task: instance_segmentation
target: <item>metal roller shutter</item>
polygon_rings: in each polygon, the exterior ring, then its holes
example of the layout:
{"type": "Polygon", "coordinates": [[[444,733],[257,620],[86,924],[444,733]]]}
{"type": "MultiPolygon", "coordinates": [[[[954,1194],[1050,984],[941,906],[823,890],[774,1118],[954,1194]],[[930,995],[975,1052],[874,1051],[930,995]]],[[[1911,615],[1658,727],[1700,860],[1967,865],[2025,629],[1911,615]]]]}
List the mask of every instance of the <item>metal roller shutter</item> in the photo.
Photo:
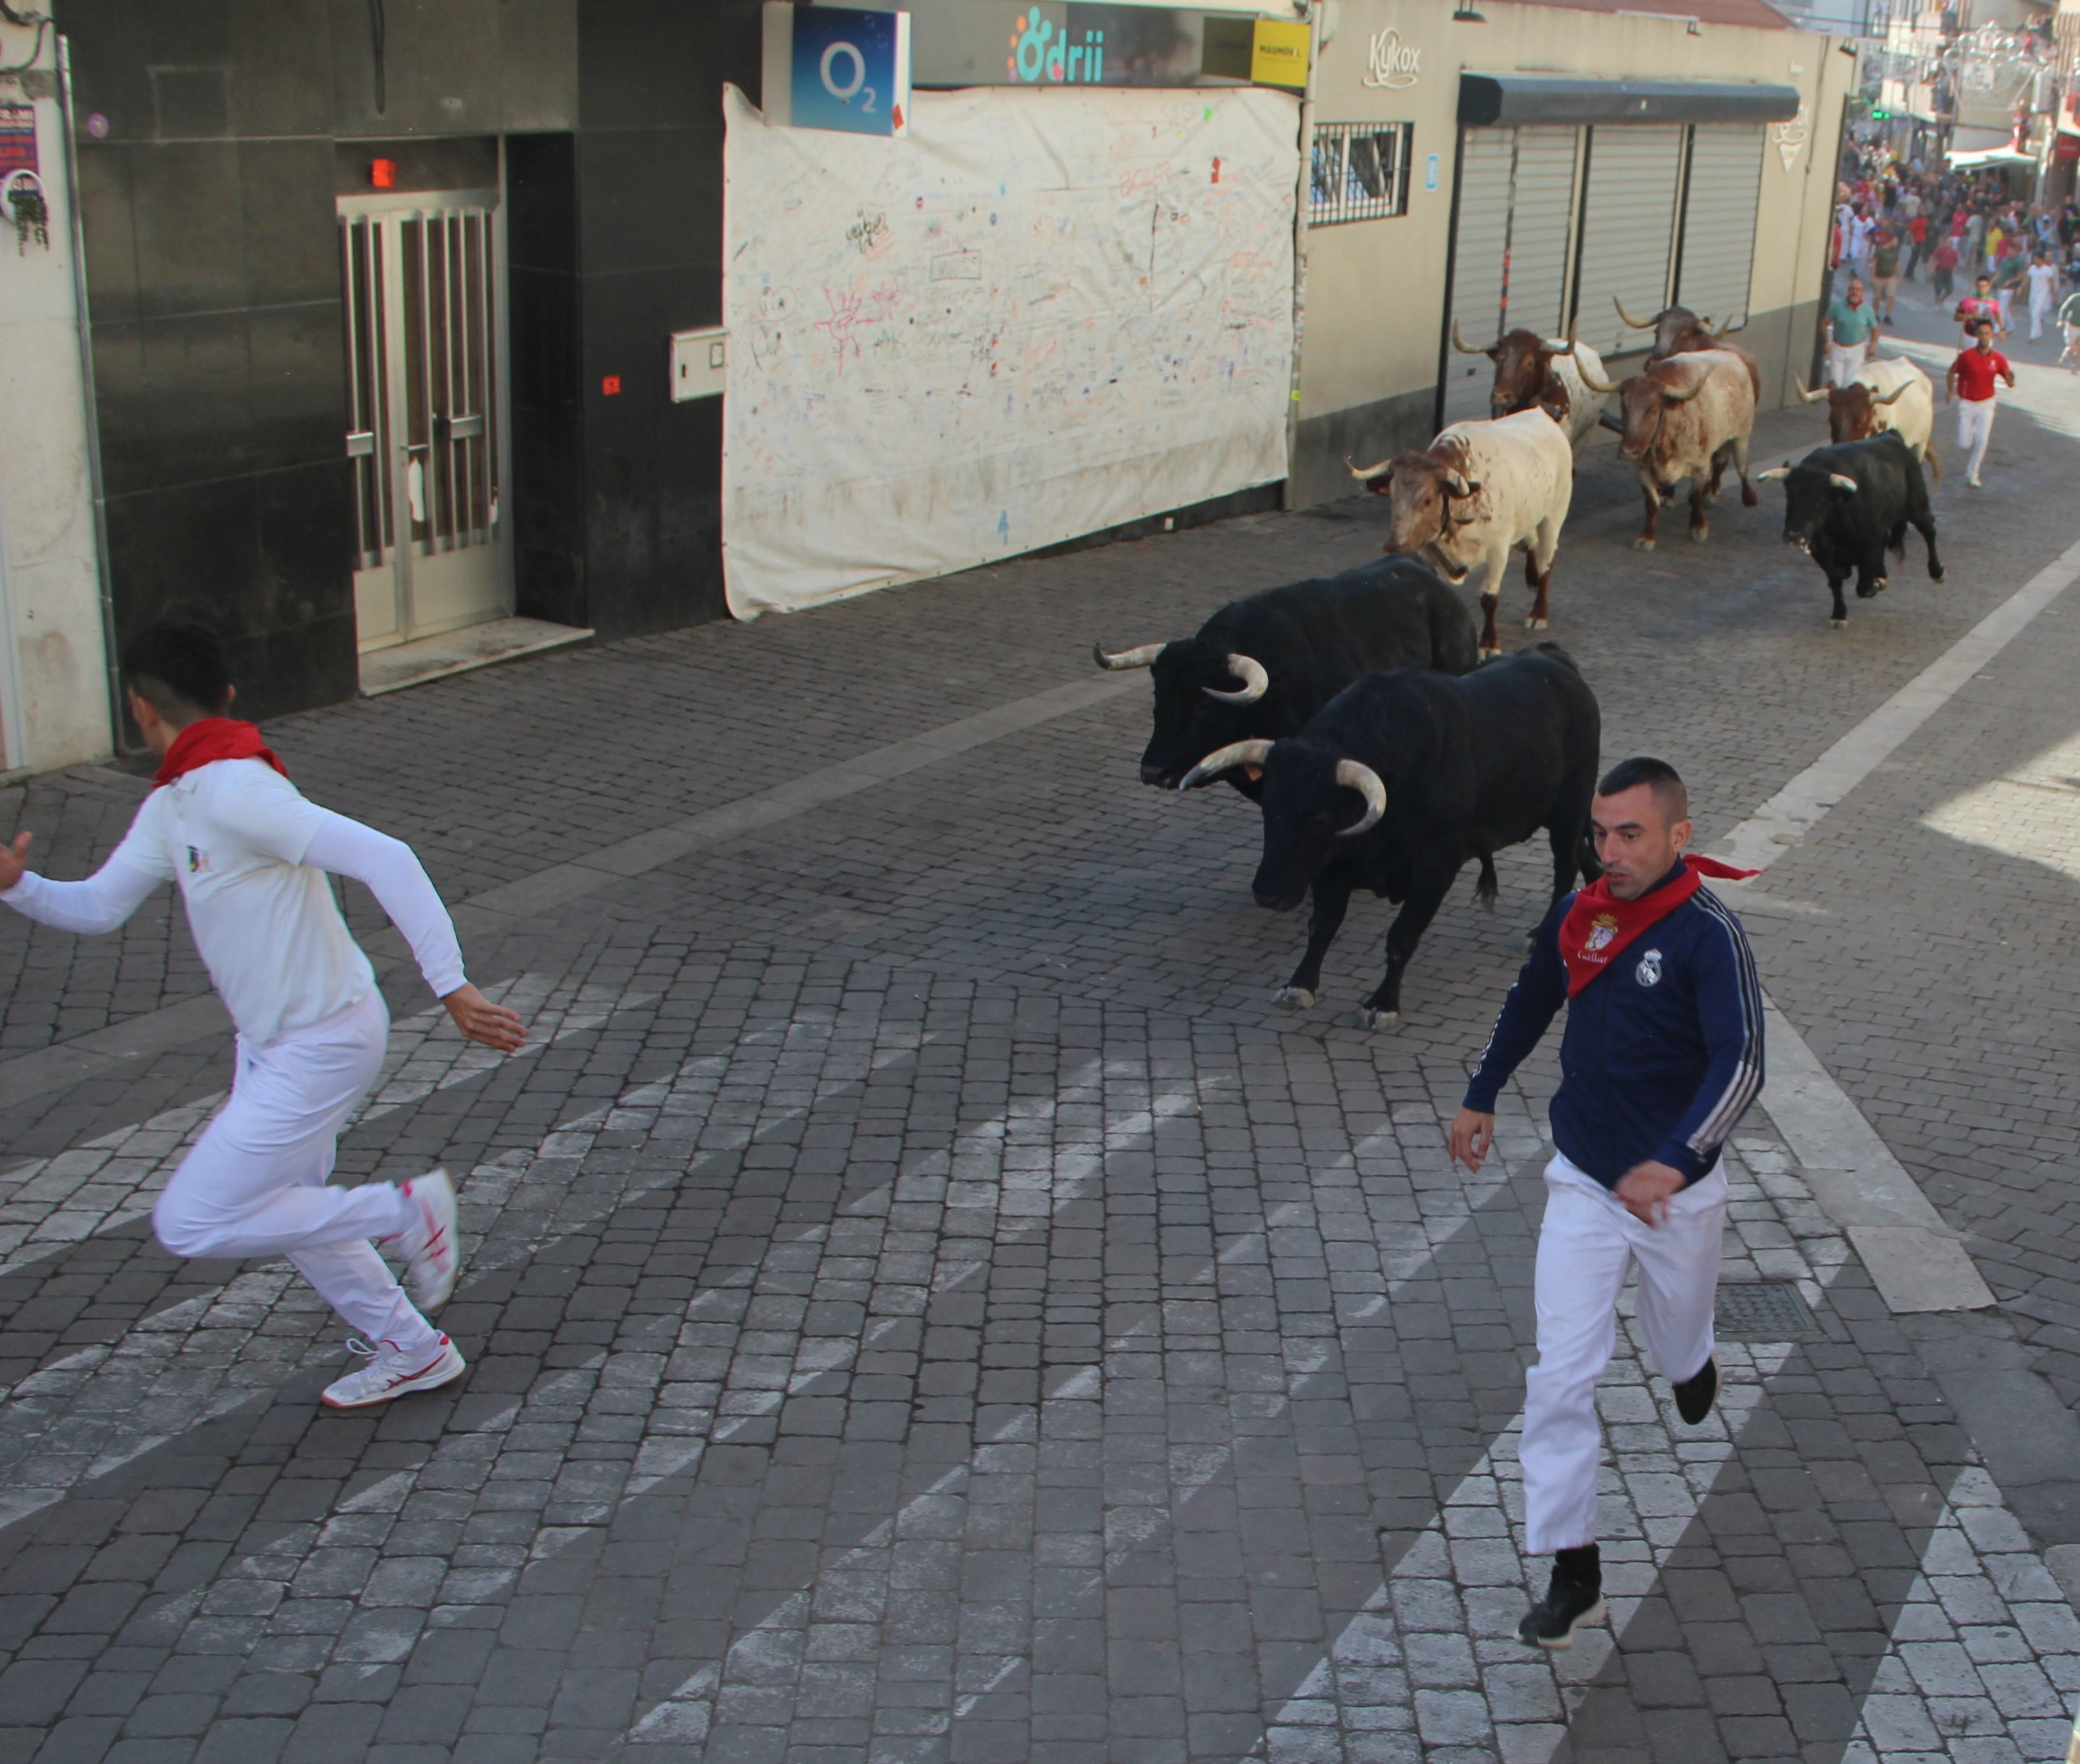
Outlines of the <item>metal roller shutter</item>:
{"type": "Polygon", "coordinates": [[[1600,125],[1591,129],[1577,301],[1581,339],[1606,355],[1646,347],[1646,334],[1624,325],[1612,304],[1614,297],[1637,316],[1650,316],[1666,305],[1684,132],[1683,126],[1600,125]]]}
{"type": "Polygon", "coordinates": [[[1745,321],[1751,279],[1764,136],[1761,125],[1701,124],[1695,127],[1687,192],[1676,300],[1718,325],[1745,321]]]}
{"type": "MultiPolygon", "coordinates": [[[[1508,239],[1511,174],[1516,132],[1509,129],[1469,129],[1463,133],[1453,262],[1453,282],[1448,324],[1457,323],[1469,342],[1483,348],[1498,336],[1502,316],[1503,267],[1508,239]]],[[[1493,366],[1484,358],[1465,355],[1449,347],[1448,340],[1443,406],[1445,424],[1487,413],[1493,366]]]]}
{"type": "Polygon", "coordinates": [[[1511,203],[1509,278],[1504,328],[1529,328],[1548,337],[1559,333],[1565,310],[1569,243],[1572,226],[1576,160],[1580,131],[1574,127],[1540,126],[1518,128],[1511,203]]]}

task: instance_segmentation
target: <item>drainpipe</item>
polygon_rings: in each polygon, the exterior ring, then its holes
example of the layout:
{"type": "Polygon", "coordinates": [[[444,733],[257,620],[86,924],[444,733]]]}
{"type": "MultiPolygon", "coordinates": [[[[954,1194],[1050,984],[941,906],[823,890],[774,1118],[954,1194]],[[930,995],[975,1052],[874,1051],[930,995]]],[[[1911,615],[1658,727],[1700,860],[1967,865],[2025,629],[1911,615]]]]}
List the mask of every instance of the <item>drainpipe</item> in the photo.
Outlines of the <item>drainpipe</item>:
{"type": "Polygon", "coordinates": [[[1285,425],[1287,472],[1281,487],[1281,507],[1289,510],[1297,506],[1294,479],[1301,393],[1302,344],[1304,333],[1309,222],[1315,111],[1316,67],[1324,40],[1323,25],[1328,0],[1310,0],[1307,15],[1310,35],[1306,78],[1299,114],[1299,157],[1295,217],[1294,227],[1293,350],[1285,425]]]}
{"type": "Polygon", "coordinates": [[[105,489],[103,483],[85,253],[84,233],[68,38],[61,34],[57,38],[60,117],[63,130],[86,449],[94,519],[96,565],[104,648],[104,667],[111,753],[122,751],[123,715],[110,569],[105,489]]]}

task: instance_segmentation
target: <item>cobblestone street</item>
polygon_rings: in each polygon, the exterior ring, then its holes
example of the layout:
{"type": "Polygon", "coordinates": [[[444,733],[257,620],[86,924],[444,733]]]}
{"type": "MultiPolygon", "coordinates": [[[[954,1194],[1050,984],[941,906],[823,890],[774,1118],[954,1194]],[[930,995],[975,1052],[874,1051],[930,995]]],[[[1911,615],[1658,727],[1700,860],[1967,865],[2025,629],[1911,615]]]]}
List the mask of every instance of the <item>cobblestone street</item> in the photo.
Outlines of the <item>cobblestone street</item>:
{"type": "MultiPolygon", "coordinates": [[[[1557,1033],[1504,1094],[1497,1155],[1476,1179],[1446,1164],[1443,1133],[1545,894],[1543,842],[1505,853],[1492,915],[1463,877],[1411,966],[1401,1029],[1361,1030],[1389,909],[1357,905],[1306,1012],[1273,1008],[1302,929],[1250,903],[1259,818],[1224,789],[1177,800],[1137,784],[1147,681],[1095,673],[1087,648],[1183,635],[1228,597],[1376,555],[1379,517],[1357,501],[1000,565],[806,614],[583,649],[269,723],[266,735],[309,796],[413,842],[453,906],[476,980],[530,1019],[529,1049],[506,1061],[459,1040],[367,896],[348,890],[396,1018],[386,1076],[341,1146],[342,1180],[455,1171],[472,1250],[446,1326],[472,1362],[465,1382],[367,1415],[321,1412],[344,1330],[284,1264],[177,1263],[151,1240],[151,1200],[229,1084],[231,1036],[169,893],[99,943],[0,920],[0,1760],[904,1764],[2056,1764],[2080,1709],[2080,1222],[2071,1075],[2080,1059],[2079,529],[2080,383],[2025,344],[1980,493],[1968,492],[1939,409],[1944,585],[1910,561],[1834,631],[1819,572],[1781,540],[1781,492],[1719,501],[1708,543],[1633,551],[1638,491],[1608,446],[1584,464],[1554,580],[1552,627],[1602,700],[1605,760],[1650,750],[1684,771],[1705,850],[1768,847],[1768,873],[1725,894],[1750,927],[1772,1004],[1772,1084],[1734,1138],[1718,1411],[1686,1428],[1627,1330],[1602,1392],[1608,1627],[1549,1657],[1513,1639],[1529,1582],[1516,1455],[1557,1033]],[[1993,1305],[1931,1294],[1932,1266],[1986,1282],[1993,1305]]],[[[49,874],[84,874],[120,837],[146,781],[90,766],[0,794],[49,874]]],[[[1824,441],[1821,416],[1795,409],[1758,425],[1759,465],[1824,441]]],[[[1939,379],[1948,337],[1912,286],[1901,303],[1939,379]]]]}

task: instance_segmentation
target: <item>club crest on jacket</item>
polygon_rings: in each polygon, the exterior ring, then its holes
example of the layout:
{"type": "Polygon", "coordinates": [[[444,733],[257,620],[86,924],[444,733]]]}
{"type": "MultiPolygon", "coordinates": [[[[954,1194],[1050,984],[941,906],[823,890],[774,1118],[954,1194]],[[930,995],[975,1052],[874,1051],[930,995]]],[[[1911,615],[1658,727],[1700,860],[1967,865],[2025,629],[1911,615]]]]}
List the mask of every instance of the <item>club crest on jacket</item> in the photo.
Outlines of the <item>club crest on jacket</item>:
{"type": "Polygon", "coordinates": [[[1607,947],[1616,936],[1618,927],[1615,916],[1607,913],[1596,916],[1591,923],[1591,927],[1583,945],[1583,954],[1586,956],[1597,954],[1607,947]]]}
{"type": "Polygon", "coordinates": [[[1659,949],[1646,951],[1636,968],[1636,979],[1642,987],[1651,987],[1658,983],[1662,976],[1663,954],[1659,949]]]}

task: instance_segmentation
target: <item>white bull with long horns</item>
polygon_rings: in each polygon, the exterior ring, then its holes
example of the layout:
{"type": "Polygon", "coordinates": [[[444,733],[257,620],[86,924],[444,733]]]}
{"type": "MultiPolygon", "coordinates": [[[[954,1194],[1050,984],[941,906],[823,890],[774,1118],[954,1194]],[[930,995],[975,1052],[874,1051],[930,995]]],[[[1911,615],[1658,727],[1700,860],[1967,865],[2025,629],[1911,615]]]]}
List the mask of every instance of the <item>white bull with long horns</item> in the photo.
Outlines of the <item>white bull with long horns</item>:
{"type": "Polygon", "coordinates": [[[1840,445],[1888,430],[1898,434],[1911,451],[1929,469],[1935,482],[1940,484],[1940,466],[1931,446],[1934,409],[1932,382],[1915,362],[1901,356],[1866,362],[1847,386],[1814,390],[1793,376],[1802,402],[1828,404],[1830,442],[1840,445]]]}
{"type": "Polygon", "coordinates": [[[1512,551],[1525,552],[1527,581],[1536,596],[1525,627],[1545,630],[1550,618],[1550,582],[1555,552],[1571,501],[1575,459],[1567,437],[1544,409],[1534,409],[1497,418],[1469,420],[1449,425],[1425,450],[1407,451],[1367,467],[1345,462],[1354,479],[1390,501],[1386,554],[1413,554],[1455,583],[1470,585],[1478,597],[1482,614],[1479,652],[1483,659],[1500,653],[1495,615],[1502,577],[1512,551]]]}

